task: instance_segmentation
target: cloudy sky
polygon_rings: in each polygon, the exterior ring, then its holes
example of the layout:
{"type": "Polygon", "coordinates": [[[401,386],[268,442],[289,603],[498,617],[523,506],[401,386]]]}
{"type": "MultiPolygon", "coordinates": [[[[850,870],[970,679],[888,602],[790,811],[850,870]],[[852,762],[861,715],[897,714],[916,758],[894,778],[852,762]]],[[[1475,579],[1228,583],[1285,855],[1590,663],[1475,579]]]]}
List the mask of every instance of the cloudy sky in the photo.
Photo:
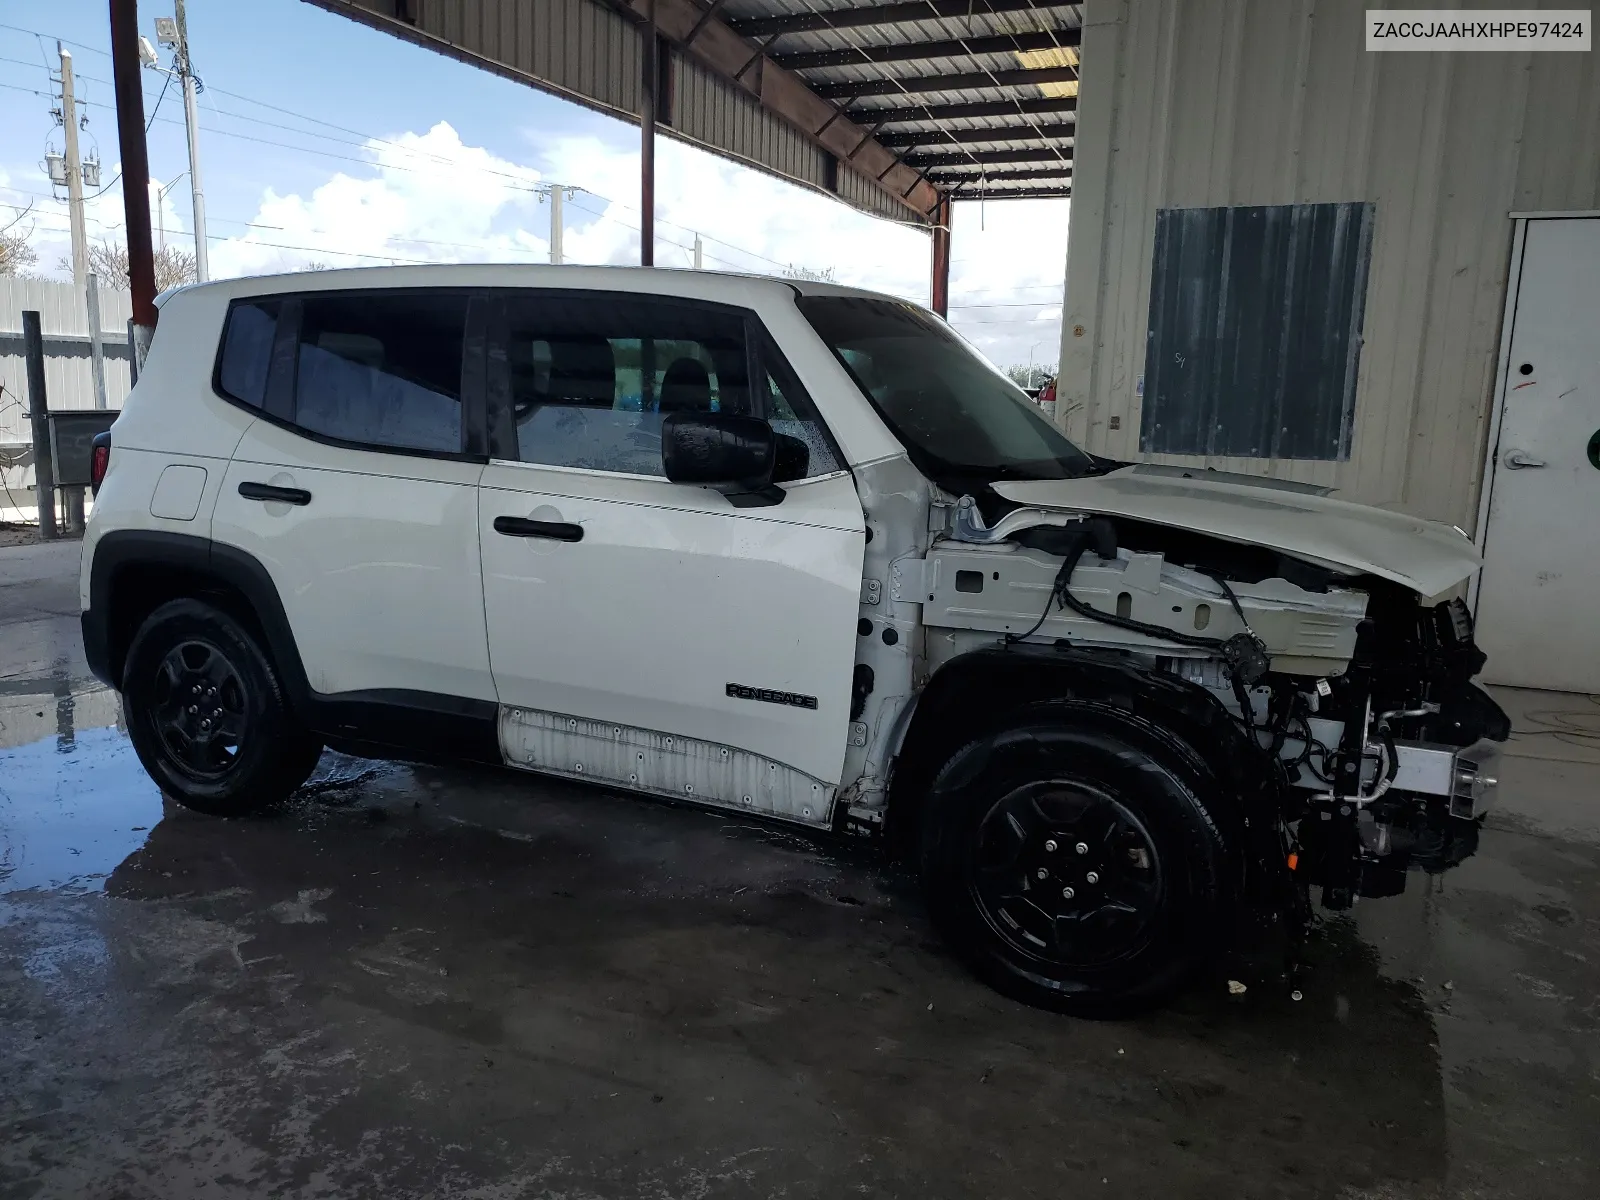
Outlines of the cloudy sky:
{"type": "MultiPolygon", "coordinates": [[[[338,267],[416,261],[548,261],[549,209],[530,187],[555,181],[581,189],[566,205],[564,252],[571,263],[638,262],[638,137],[637,128],[367,29],[296,0],[188,0],[190,35],[196,70],[205,85],[199,107],[211,267],[215,277],[294,269],[314,260],[338,267]]],[[[701,234],[707,268],[772,273],[790,266],[833,270],[841,281],[928,302],[928,235],[862,214],[827,197],[664,137],[658,145],[657,264],[690,267],[694,234],[701,234]]],[[[46,150],[62,148],[62,131],[51,116],[57,38],[73,53],[86,155],[98,151],[105,190],[87,206],[90,239],[124,240],[105,0],[7,0],[0,8],[0,225],[26,206],[40,273],[62,276],[57,262],[69,252],[65,203],[53,196],[42,166],[46,150]]],[[[999,364],[1056,361],[1069,201],[958,204],[954,224],[951,319],[999,364]]],[[[168,242],[192,250],[193,235],[180,93],[160,73],[144,72],[151,175],[166,191],[160,215],[168,242]]],[[[153,18],[169,11],[161,0],[140,4],[142,32],[154,41],[153,18]]]]}

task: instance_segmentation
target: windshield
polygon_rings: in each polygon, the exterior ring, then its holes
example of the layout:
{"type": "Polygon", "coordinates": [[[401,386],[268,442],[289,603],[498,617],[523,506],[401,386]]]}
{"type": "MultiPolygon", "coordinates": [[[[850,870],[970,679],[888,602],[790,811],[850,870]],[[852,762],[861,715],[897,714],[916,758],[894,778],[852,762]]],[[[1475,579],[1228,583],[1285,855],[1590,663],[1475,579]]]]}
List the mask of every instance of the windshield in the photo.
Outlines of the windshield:
{"type": "Polygon", "coordinates": [[[1022,392],[939,319],[914,305],[895,301],[841,296],[801,296],[797,300],[799,309],[845,367],[925,475],[944,486],[947,477],[961,484],[1009,479],[1049,479],[1077,477],[1096,470],[1093,460],[1069,441],[1022,392]]]}

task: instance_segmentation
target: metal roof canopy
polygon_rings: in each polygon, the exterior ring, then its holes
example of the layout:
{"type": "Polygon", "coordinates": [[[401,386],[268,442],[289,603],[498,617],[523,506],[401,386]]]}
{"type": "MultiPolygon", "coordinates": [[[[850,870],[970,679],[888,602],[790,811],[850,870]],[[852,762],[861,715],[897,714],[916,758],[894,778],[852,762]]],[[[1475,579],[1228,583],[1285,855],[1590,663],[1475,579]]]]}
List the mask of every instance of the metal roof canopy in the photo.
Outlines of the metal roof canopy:
{"type": "Polygon", "coordinates": [[[644,126],[646,169],[642,183],[646,209],[653,207],[652,128],[829,193],[867,212],[933,227],[935,309],[944,310],[951,200],[1070,196],[1082,6],[1041,0],[500,0],[307,0],[322,8],[644,126]]]}

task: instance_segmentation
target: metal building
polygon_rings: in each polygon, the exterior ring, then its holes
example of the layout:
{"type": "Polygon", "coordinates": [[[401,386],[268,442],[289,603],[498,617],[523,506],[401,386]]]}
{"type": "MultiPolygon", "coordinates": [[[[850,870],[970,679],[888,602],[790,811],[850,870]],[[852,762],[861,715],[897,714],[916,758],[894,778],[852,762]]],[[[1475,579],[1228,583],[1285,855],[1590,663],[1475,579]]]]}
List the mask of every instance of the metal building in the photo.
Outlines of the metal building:
{"type": "Polygon", "coordinates": [[[1084,5],[1081,82],[1057,417],[1086,448],[1108,456],[1270,476],[1335,488],[1340,496],[1455,524],[1477,536],[1487,564],[1473,595],[1492,676],[1503,682],[1600,691],[1600,634],[1583,632],[1600,580],[1600,356],[1600,75],[1595,52],[1369,52],[1362,0],[1091,0],[1084,5]]]}
{"type": "Polygon", "coordinates": [[[1101,454],[1271,475],[1336,487],[1342,495],[1475,529],[1512,254],[1515,213],[1600,208],[1600,76],[1593,53],[1368,53],[1360,0],[1091,0],[1084,7],[1083,60],[1058,407],[1068,433],[1101,454]],[[1318,394],[1308,421],[1304,388],[1276,388],[1278,363],[1262,338],[1283,330],[1249,311],[1252,294],[1281,305],[1303,299],[1303,322],[1346,337],[1313,348],[1328,371],[1348,349],[1352,386],[1318,394]],[[1171,428],[1181,399],[1206,391],[1168,369],[1194,342],[1194,326],[1237,319],[1238,352],[1255,361],[1227,364],[1225,394],[1204,396],[1206,427],[1171,428]],[[1259,240],[1258,277],[1230,276],[1231,297],[1185,297],[1201,307],[1181,313],[1174,301],[1219,274],[1203,261],[1230,232],[1259,240]],[[1362,313],[1338,309],[1338,291],[1360,281],[1362,313]]]}
{"type": "MultiPolygon", "coordinates": [[[[45,378],[48,401],[53,410],[90,409],[96,405],[91,365],[90,332],[82,295],[69,283],[0,275],[0,469],[31,450],[31,433],[27,414],[29,403],[21,315],[26,310],[40,311],[45,354],[45,378]]],[[[132,311],[127,289],[104,288],[100,295],[107,407],[117,410],[131,387],[127,324],[132,311]]],[[[5,483],[14,489],[29,483],[32,474],[7,476],[5,483]]],[[[0,492],[0,507],[9,502],[0,492]]]]}

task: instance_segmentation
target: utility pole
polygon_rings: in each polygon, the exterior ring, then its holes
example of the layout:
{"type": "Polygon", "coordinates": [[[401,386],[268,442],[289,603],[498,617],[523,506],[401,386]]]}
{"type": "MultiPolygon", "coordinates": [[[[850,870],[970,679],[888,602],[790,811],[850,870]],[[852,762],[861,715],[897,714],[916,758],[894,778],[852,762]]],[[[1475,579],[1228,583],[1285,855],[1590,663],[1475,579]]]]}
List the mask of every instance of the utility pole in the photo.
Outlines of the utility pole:
{"type": "Polygon", "coordinates": [[[156,323],[154,268],[150,234],[149,174],[140,68],[140,53],[136,0],[109,0],[111,43],[120,153],[124,180],[123,192],[129,263],[134,359],[135,367],[142,367],[156,323]]]}
{"type": "Polygon", "coordinates": [[[197,97],[197,81],[193,71],[187,35],[185,0],[175,0],[175,18],[170,40],[162,20],[157,21],[157,39],[174,47],[174,67],[182,81],[192,201],[197,281],[203,282],[209,279],[207,234],[204,197],[199,159],[197,97]]]}
{"type": "Polygon", "coordinates": [[[694,269],[698,270],[703,269],[703,245],[701,235],[695,232],[693,246],[693,263],[694,269]]]}
{"type": "Polygon", "coordinates": [[[103,410],[109,408],[105,381],[104,354],[97,274],[90,272],[86,278],[86,295],[91,357],[92,380],[94,388],[96,409],[103,410]]]}
{"type": "Polygon", "coordinates": [[[66,180],[69,202],[69,219],[72,253],[74,292],[78,298],[85,297],[88,261],[84,213],[83,180],[78,141],[78,127],[75,106],[74,82],[71,53],[58,43],[61,75],[61,113],[65,134],[66,156],[66,180]]]}
{"type": "Polygon", "coordinates": [[[563,240],[564,222],[563,209],[564,189],[557,185],[551,187],[548,193],[551,205],[550,226],[550,261],[554,266],[563,263],[563,240]]]}

